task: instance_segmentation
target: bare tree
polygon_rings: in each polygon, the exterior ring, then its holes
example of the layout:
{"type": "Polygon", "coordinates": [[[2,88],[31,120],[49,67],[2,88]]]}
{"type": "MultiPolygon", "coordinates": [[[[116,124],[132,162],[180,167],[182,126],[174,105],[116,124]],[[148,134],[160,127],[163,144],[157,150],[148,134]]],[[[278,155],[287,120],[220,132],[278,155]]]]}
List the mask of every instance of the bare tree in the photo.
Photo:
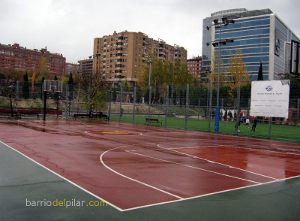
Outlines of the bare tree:
{"type": "Polygon", "coordinates": [[[93,73],[94,74],[82,74],[79,79],[80,89],[80,99],[86,103],[87,108],[90,115],[91,116],[93,111],[94,111],[99,107],[103,106],[105,101],[106,97],[107,82],[104,79],[101,74],[97,74],[93,73]]]}

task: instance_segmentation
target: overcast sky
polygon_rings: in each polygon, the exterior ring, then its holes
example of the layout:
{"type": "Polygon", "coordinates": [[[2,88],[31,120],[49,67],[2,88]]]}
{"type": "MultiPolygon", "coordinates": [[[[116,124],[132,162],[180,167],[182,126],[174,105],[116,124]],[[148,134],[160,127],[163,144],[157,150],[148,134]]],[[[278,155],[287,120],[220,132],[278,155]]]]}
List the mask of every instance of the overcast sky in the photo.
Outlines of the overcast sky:
{"type": "Polygon", "coordinates": [[[159,38],[165,40],[170,45],[176,44],[185,47],[188,51],[188,57],[201,55],[202,39],[202,20],[213,12],[226,9],[239,8],[246,8],[249,10],[269,8],[275,13],[300,37],[300,0],[294,0],[183,0],[81,0],[0,0],[0,43],[5,44],[19,43],[22,46],[32,49],[36,48],[40,49],[47,46],[48,50],[52,52],[61,53],[65,56],[68,62],[76,62],[93,54],[93,39],[105,35],[126,30],[136,32],[140,31],[155,39],[159,38]]]}

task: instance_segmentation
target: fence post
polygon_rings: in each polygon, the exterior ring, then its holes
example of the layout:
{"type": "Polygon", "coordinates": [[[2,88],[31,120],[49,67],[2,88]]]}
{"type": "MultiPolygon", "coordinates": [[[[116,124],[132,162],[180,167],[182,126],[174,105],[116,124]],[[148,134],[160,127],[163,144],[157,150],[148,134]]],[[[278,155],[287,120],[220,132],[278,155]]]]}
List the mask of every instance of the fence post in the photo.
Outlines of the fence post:
{"type": "Polygon", "coordinates": [[[240,122],[241,124],[240,119],[240,81],[238,81],[237,96],[236,109],[237,107],[236,122],[235,128],[236,130],[236,134],[239,135],[240,131],[240,122]]]}
{"type": "Polygon", "coordinates": [[[134,85],[133,98],[133,117],[132,115],[133,119],[133,124],[135,124],[135,112],[136,98],[136,85],[134,85]]]}
{"type": "Polygon", "coordinates": [[[79,112],[79,111],[80,105],[79,107],[80,103],[80,99],[81,89],[80,81],[79,81],[77,94],[76,101],[77,99],[76,109],[77,115],[79,112]]]}
{"type": "Polygon", "coordinates": [[[221,109],[223,109],[224,105],[224,98],[222,98],[221,101],[221,109]]]}
{"type": "Polygon", "coordinates": [[[43,91],[44,95],[43,93],[43,121],[46,121],[46,114],[47,106],[46,108],[47,102],[46,103],[47,99],[47,91],[43,91]]]}
{"type": "Polygon", "coordinates": [[[200,97],[198,100],[198,121],[199,119],[201,110],[200,101],[200,97]]]}
{"type": "Polygon", "coordinates": [[[208,127],[208,131],[211,132],[211,117],[212,101],[212,81],[210,78],[209,91],[210,89],[209,94],[209,105],[208,116],[209,114],[208,118],[209,116],[208,127]]]}
{"type": "Polygon", "coordinates": [[[119,123],[120,123],[122,115],[122,111],[123,113],[122,108],[122,99],[123,93],[122,89],[123,91],[122,87],[122,83],[120,80],[120,102],[119,100],[120,105],[120,109],[119,112],[120,110],[119,117],[119,123]]]}
{"type": "Polygon", "coordinates": [[[71,98],[72,100],[70,93],[69,86],[70,86],[69,84],[65,86],[66,92],[66,97],[65,102],[66,100],[65,104],[66,103],[65,113],[65,117],[67,118],[71,116],[71,98]]]}
{"type": "Polygon", "coordinates": [[[297,120],[299,123],[300,118],[299,120],[300,116],[300,98],[298,98],[297,101],[297,120]]]}
{"type": "Polygon", "coordinates": [[[108,111],[108,118],[110,121],[111,117],[111,109],[112,95],[112,91],[110,88],[109,92],[109,96],[108,111]]]}
{"type": "Polygon", "coordinates": [[[167,123],[168,111],[169,101],[170,103],[169,94],[170,87],[171,86],[167,85],[167,92],[166,99],[167,97],[166,101],[165,114],[165,116],[164,127],[167,128],[167,123]]]}
{"type": "Polygon", "coordinates": [[[185,112],[185,130],[187,130],[187,122],[188,118],[187,113],[188,115],[187,110],[189,106],[189,84],[187,84],[186,87],[186,97],[185,112]]]}
{"type": "Polygon", "coordinates": [[[270,115],[269,119],[269,123],[268,134],[268,138],[271,139],[272,129],[272,118],[270,115]]]}
{"type": "Polygon", "coordinates": [[[19,96],[19,80],[17,80],[16,83],[16,97],[18,100],[19,96]]]}
{"type": "Polygon", "coordinates": [[[251,100],[251,98],[248,98],[248,101],[247,106],[248,104],[247,111],[247,115],[249,118],[250,114],[251,100]]]}
{"type": "Polygon", "coordinates": [[[174,104],[173,97],[174,92],[173,89],[173,82],[172,82],[170,91],[171,93],[171,100],[170,105],[173,105],[174,104]]]}

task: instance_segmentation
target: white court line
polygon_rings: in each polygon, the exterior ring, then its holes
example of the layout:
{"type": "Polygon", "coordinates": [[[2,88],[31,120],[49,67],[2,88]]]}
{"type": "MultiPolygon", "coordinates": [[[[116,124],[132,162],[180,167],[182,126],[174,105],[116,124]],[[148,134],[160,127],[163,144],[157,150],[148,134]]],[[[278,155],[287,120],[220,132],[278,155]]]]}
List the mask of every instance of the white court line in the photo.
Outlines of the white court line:
{"type": "Polygon", "coordinates": [[[109,152],[117,149],[123,147],[127,147],[125,146],[119,146],[108,150],[104,152],[100,155],[100,161],[103,166],[114,173],[125,178],[135,182],[143,185],[156,190],[166,194],[174,197],[178,199],[182,199],[182,197],[176,195],[166,191],[158,188],[154,186],[150,185],[146,183],[130,177],[123,174],[119,172],[118,172],[105,164],[103,158],[103,156],[109,152]]]}
{"type": "MultiPolygon", "coordinates": [[[[227,144],[213,145],[203,146],[199,146],[181,147],[167,148],[163,148],[165,149],[172,150],[188,148],[195,148],[212,147],[225,147],[241,149],[245,149],[254,151],[269,152],[280,154],[295,155],[300,155],[299,153],[288,152],[284,152],[272,150],[265,149],[251,148],[244,147],[232,145],[234,144],[227,144]]],[[[262,148],[264,146],[260,145],[254,144],[250,144],[247,146],[250,146],[262,148]]],[[[278,148],[276,149],[279,150],[286,151],[286,149],[278,148]]],[[[238,145],[245,145],[247,144],[235,144],[238,145]]]]}
{"type": "Polygon", "coordinates": [[[235,179],[237,179],[253,183],[258,184],[260,183],[252,180],[244,179],[239,177],[233,176],[226,174],[221,173],[210,170],[204,169],[200,167],[197,167],[181,163],[176,163],[178,162],[163,159],[150,156],[134,152],[128,151],[126,151],[126,152],[137,155],[152,159],[169,163],[173,163],[174,164],[183,166],[189,168],[200,170],[207,172],[212,173],[219,175],[224,176],[235,179]]]}
{"type": "Polygon", "coordinates": [[[192,148],[190,149],[196,149],[200,148],[198,149],[205,148],[212,148],[217,147],[215,148],[224,146],[226,145],[206,145],[208,146],[204,145],[206,146],[191,146],[183,147],[185,146],[170,148],[163,148],[169,150],[183,149],[187,148],[188,149],[192,148]]]}
{"type": "Polygon", "coordinates": [[[292,179],[299,178],[300,176],[291,177],[283,179],[273,181],[265,183],[249,185],[247,186],[220,191],[207,194],[199,195],[186,198],[176,199],[178,200],[165,201],[163,202],[150,204],[126,209],[122,209],[115,205],[92,193],[80,186],[64,177],[48,168],[32,159],[21,152],[17,150],[5,143],[0,140],[0,143],[9,148],[38,165],[43,168],[57,176],[65,180],[71,184],[100,200],[101,200],[105,202],[114,208],[121,212],[124,212],[138,209],[150,207],[158,205],[163,205],[171,203],[179,202],[209,196],[218,194],[237,190],[242,189],[250,188],[274,183],[280,182],[292,179]]]}
{"type": "Polygon", "coordinates": [[[156,145],[158,148],[170,150],[183,155],[188,156],[192,158],[203,160],[207,162],[216,164],[224,166],[229,168],[238,170],[249,173],[263,177],[268,178],[274,180],[279,180],[277,179],[276,178],[261,174],[247,170],[242,169],[237,167],[233,167],[233,166],[221,163],[214,161],[209,160],[205,158],[203,158],[189,154],[178,151],[174,149],[168,149],[163,147],[162,145],[158,144],[156,145]]]}
{"type": "MultiPolygon", "coordinates": [[[[267,152],[275,153],[280,154],[295,155],[299,155],[300,157],[300,154],[299,153],[287,152],[282,152],[273,150],[263,149],[251,148],[243,147],[239,147],[233,146],[229,144],[226,144],[226,146],[228,147],[227,145],[229,145],[229,147],[234,148],[241,149],[246,149],[254,151],[267,152]]],[[[255,147],[255,146],[259,147],[263,147],[264,146],[253,144],[251,145],[250,143],[249,146],[251,146],[255,147]]],[[[277,150],[281,150],[286,151],[285,149],[280,149],[280,148],[277,150]]]]}
{"type": "Polygon", "coordinates": [[[264,183],[254,184],[246,186],[235,188],[225,190],[211,193],[194,196],[181,199],[174,200],[151,204],[135,207],[130,208],[122,210],[125,212],[133,210],[145,208],[154,206],[163,205],[171,203],[183,202],[184,201],[201,198],[209,196],[211,196],[223,193],[230,192],[238,190],[246,189],[255,187],[262,186],[270,184],[282,182],[293,179],[300,178],[300,175],[292,177],[281,179],[280,179],[264,183]]]}
{"type": "Polygon", "coordinates": [[[48,171],[61,178],[66,181],[75,186],[81,190],[104,202],[108,204],[119,211],[124,211],[124,210],[102,198],[89,191],[77,184],[61,175],[57,173],[43,165],[26,155],[12,147],[5,143],[0,140],[0,144],[1,143],[5,146],[16,152],[29,160],[43,168],[48,171]]]}

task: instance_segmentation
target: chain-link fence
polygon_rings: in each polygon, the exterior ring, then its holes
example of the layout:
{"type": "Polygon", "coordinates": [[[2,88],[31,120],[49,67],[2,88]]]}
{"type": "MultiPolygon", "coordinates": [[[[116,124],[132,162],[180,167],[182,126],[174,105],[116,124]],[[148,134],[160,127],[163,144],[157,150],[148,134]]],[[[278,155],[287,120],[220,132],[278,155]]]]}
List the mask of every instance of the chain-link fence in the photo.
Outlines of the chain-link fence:
{"type": "MultiPolygon", "coordinates": [[[[168,85],[152,87],[150,97],[148,88],[142,89],[138,87],[126,87],[122,84],[116,85],[108,90],[101,105],[97,105],[93,106],[92,111],[96,113],[100,112],[108,116],[110,120],[115,121],[169,128],[174,128],[186,130],[208,131],[212,132],[216,130],[216,112],[220,121],[219,126],[219,133],[236,134],[268,138],[272,136],[274,138],[284,137],[288,140],[292,140],[300,134],[300,98],[298,93],[291,93],[289,108],[289,115],[288,119],[280,118],[257,118],[256,128],[252,128],[254,120],[250,115],[250,88],[241,87],[229,88],[223,85],[220,86],[218,99],[218,92],[216,84],[206,84],[202,83],[197,85],[186,85],[182,86],[168,85]],[[219,111],[215,108],[219,106],[219,111]]],[[[18,81],[16,82],[0,82],[0,116],[15,116],[18,112],[25,116],[38,117],[43,114],[43,93],[41,84],[30,84],[18,81]]],[[[90,108],[89,102],[80,98],[81,91],[80,84],[70,85],[64,84],[63,92],[58,94],[50,93],[47,96],[47,114],[57,117],[72,118],[77,114],[89,114],[90,108]]]]}
{"type": "Polygon", "coordinates": [[[142,90],[136,87],[130,89],[124,90],[121,85],[110,90],[109,100],[107,112],[111,119],[115,121],[154,126],[187,130],[208,131],[212,132],[216,130],[216,118],[215,114],[218,106],[220,107],[219,116],[219,133],[234,134],[266,138],[274,138],[300,141],[296,134],[300,132],[300,114],[300,97],[290,97],[289,111],[289,115],[288,119],[280,118],[271,118],[259,117],[256,119],[250,116],[250,88],[237,87],[229,93],[225,89],[224,85],[219,91],[219,99],[217,99],[217,85],[202,84],[195,86],[168,86],[152,88],[151,97],[148,90],[142,90]],[[151,98],[149,103],[149,97],[151,98]]]}

